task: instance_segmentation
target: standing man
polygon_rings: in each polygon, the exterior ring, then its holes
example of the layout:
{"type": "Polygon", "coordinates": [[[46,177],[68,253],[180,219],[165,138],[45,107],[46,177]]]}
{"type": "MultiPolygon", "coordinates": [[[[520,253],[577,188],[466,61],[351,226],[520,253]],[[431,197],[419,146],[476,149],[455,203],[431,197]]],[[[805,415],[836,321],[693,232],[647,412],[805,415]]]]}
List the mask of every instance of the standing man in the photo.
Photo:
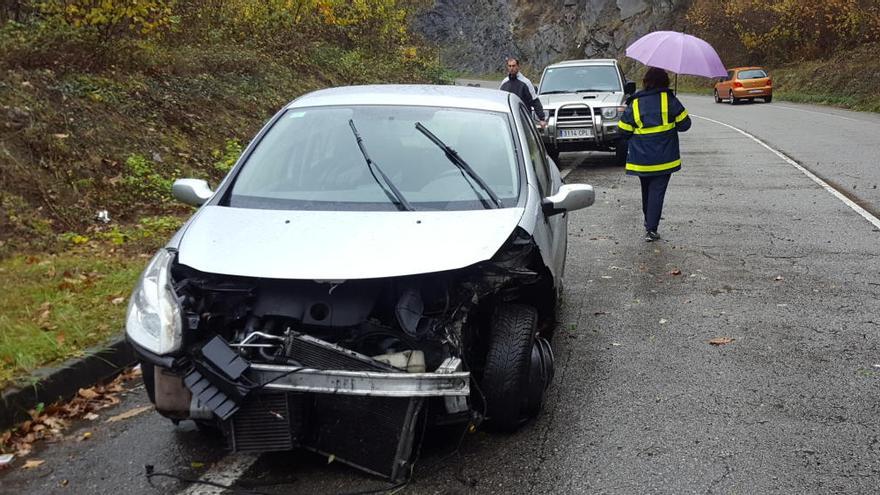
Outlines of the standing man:
{"type": "Polygon", "coordinates": [[[507,67],[508,75],[502,82],[500,89],[517,95],[526,105],[526,106],[534,111],[540,121],[539,125],[543,128],[546,124],[545,114],[541,103],[537,96],[534,86],[530,80],[520,73],[520,67],[518,58],[511,57],[507,59],[507,67]]]}

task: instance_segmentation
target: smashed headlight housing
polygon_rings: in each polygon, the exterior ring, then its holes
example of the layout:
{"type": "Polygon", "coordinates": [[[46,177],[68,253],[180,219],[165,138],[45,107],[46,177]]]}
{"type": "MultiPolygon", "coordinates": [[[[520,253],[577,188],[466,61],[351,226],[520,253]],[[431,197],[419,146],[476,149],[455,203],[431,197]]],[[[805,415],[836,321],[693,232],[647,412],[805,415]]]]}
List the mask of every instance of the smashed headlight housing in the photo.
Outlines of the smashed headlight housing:
{"type": "Polygon", "coordinates": [[[181,309],[171,283],[171,267],[176,253],[163,249],[156,254],[142,274],[129,302],[126,324],[126,333],[131,340],[147,350],[159,355],[166,355],[179,350],[182,343],[182,326],[181,309]]]}

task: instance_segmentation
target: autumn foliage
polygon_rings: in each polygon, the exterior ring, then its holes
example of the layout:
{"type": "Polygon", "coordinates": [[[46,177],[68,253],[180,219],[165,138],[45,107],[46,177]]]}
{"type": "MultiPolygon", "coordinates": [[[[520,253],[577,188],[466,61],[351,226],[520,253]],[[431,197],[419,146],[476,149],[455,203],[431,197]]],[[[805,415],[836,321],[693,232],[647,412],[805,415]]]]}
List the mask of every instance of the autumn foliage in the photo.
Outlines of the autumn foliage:
{"type": "Polygon", "coordinates": [[[707,40],[715,46],[729,65],[781,63],[828,57],[840,51],[880,40],[880,4],[875,0],[728,0],[721,2],[714,0],[693,0],[685,18],[691,32],[707,40]]]}

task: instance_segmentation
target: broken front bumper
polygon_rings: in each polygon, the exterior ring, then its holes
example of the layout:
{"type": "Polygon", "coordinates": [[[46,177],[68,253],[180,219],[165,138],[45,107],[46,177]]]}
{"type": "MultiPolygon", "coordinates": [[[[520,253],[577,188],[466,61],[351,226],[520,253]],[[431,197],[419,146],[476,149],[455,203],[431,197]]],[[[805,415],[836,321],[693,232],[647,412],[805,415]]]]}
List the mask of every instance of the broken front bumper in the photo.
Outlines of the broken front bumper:
{"type": "Polygon", "coordinates": [[[141,359],[154,365],[154,401],[159,412],[171,418],[218,422],[233,451],[269,452],[303,448],[327,455],[366,471],[395,480],[403,479],[411,466],[414,440],[421,417],[426,421],[425,399],[436,398],[441,414],[460,414],[469,412],[470,373],[462,370],[462,360],[452,357],[448,358],[432,373],[416,373],[317,369],[283,365],[252,363],[237,377],[230,376],[230,367],[218,366],[196,357],[178,359],[157,356],[134,345],[141,359]]]}
{"type": "Polygon", "coordinates": [[[252,364],[251,369],[258,379],[258,383],[265,383],[263,389],[292,392],[315,393],[380,397],[467,397],[470,393],[468,372],[457,371],[460,367],[460,361],[456,358],[448,358],[435,373],[389,373],[357,371],[301,369],[295,367],[260,364],[252,364]]]}

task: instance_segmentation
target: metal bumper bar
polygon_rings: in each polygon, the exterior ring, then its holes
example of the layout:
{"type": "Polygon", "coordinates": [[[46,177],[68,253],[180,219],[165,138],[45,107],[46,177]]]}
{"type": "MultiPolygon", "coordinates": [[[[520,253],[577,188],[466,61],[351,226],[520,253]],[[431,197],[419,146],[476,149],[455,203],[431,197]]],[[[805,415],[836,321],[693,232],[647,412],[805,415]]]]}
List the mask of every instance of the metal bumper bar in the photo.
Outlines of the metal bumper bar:
{"type": "Polygon", "coordinates": [[[267,384],[262,388],[290,392],[301,392],[380,397],[444,397],[469,396],[470,373],[459,371],[431,373],[390,373],[330,370],[300,369],[295,367],[253,363],[251,367],[251,374],[261,383],[267,384]]]}

